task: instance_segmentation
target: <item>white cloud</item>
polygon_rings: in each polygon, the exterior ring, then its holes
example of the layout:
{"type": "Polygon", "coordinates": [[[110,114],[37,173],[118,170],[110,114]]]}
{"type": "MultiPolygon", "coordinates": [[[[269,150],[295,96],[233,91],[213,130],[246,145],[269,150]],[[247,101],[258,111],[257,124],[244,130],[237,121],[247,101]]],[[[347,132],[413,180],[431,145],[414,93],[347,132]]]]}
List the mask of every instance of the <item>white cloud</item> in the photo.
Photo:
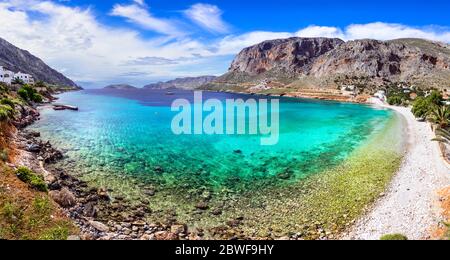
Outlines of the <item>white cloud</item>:
{"type": "Polygon", "coordinates": [[[208,30],[212,32],[222,33],[226,33],[229,31],[229,27],[226,22],[223,21],[222,16],[223,12],[215,5],[205,4],[200,3],[192,6],[184,12],[186,16],[190,19],[195,23],[208,30]]]}
{"type": "Polygon", "coordinates": [[[345,38],[344,32],[339,28],[333,27],[320,26],[316,26],[312,25],[312,26],[307,27],[298,31],[295,35],[299,37],[316,37],[337,38],[341,38],[341,39],[345,38]]]}
{"type": "Polygon", "coordinates": [[[158,63],[153,64],[131,63],[143,57],[158,57],[169,60],[184,58],[182,66],[188,65],[196,55],[211,56],[212,54],[204,45],[194,40],[186,38],[168,42],[167,37],[157,37],[149,39],[144,39],[134,30],[110,27],[100,24],[90,10],[69,7],[48,1],[26,1],[26,5],[19,5],[19,1],[0,2],[0,24],[8,26],[0,26],[0,36],[20,48],[28,50],[58,70],[64,71],[67,76],[79,82],[104,82],[117,80],[118,75],[122,75],[134,71],[143,71],[152,76],[137,80],[148,81],[152,78],[177,76],[182,75],[195,75],[196,71],[185,70],[181,71],[176,68],[177,64],[167,62],[166,64],[158,63]],[[40,13],[39,19],[32,18],[31,13],[40,13]],[[178,74],[174,74],[176,70],[178,74]]]}
{"type": "Polygon", "coordinates": [[[361,24],[357,24],[351,25],[346,28],[345,35],[345,39],[358,39],[367,38],[383,40],[387,40],[399,38],[421,38],[450,43],[450,32],[447,27],[447,31],[437,28],[430,27],[426,28],[417,28],[406,26],[406,25],[377,22],[378,23],[361,24]]]}
{"type": "Polygon", "coordinates": [[[132,0],[139,5],[144,6],[146,5],[145,1],[143,0],[132,0]]]}
{"type": "Polygon", "coordinates": [[[360,24],[353,24],[348,26],[343,30],[337,27],[315,26],[310,26],[300,30],[294,35],[301,37],[319,37],[340,38],[344,40],[367,39],[388,40],[402,38],[421,38],[449,43],[450,41],[450,28],[440,28],[431,26],[427,27],[419,28],[398,24],[389,23],[375,22],[376,23],[360,24]]]}
{"type": "Polygon", "coordinates": [[[144,1],[136,1],[138,4],[125,5],[115,4],[110,15],[124,17],[129,21],[138,25],[148,30],[154,31],[163,34],[171,36],[180,36],[185,35],[177,27],[172,21],[165,19],[157,18],[152,15],[147,9],[144,5],[145,5],[144,1]]]}
{"type": "MultiPolygon", "coordinates": [[[[213,36],[199,40],[187,35],[174,37],[173,32],[180,31],[164,24],[157,28],[162,35],[149,38],[142,37],[138,30],[122,27],[111,27],[101,23],[90,9],[70,7],[47,0],[0,0],[0,36],[20,48],[28,50],[50,65],[78,82],[101,82],[101,84],[123,82],[135,85],[144,84],[157,80],[183,76],[196,76],[204,74],[219,74],[224,73],[234,55],[244,48],[267,40],[297,36],[308,37],[337,37],[347,40],[366,38],[373,38],[383,40],[405,37],[418,37],[450,43],[450,29],[436,27],[416,28],[398,24],[376,23],[352,25],[342,29],[336,27],[310,26],[295,32],[281,32],[257,31],[241,34],[221,36],[213,36]]],[[[148,13],[147,9],[142,8],[144,20],[149,17],[161,21],[148,13]]]]}

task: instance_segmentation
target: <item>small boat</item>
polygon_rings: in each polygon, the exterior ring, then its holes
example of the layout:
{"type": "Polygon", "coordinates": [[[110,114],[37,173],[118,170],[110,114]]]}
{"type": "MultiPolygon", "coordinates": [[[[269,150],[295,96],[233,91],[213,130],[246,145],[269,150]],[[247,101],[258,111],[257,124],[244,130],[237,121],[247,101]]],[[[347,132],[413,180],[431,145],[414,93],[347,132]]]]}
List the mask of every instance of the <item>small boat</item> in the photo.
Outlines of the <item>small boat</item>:
{"type": "Polygon", "coordinates": [[[176,93],[169,91],[168,92],[167,90],[166,95],[173,95],[176,93]]]}
{"type": "Polygon", "coordinates": [[[78,107],[74,106],[58,104],[54,104],[53,107],[54,110],[58,111],[65,110],[69,110],[78,111],[79,109],[78,107]]]}

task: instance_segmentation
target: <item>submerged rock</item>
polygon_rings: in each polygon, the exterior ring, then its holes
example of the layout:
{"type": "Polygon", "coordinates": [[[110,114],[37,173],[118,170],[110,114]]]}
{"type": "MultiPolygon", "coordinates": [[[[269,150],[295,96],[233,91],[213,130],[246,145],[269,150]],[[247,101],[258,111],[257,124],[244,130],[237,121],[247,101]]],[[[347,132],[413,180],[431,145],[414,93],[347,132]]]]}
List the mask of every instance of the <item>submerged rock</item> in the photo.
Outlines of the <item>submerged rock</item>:
{"type": "Polygon", "coordinates": [[[199,202],[196,206],[197,209],[203,210],[207,210],[209,207],[207,203],[205,202],[199,202]]]}
{"type": "Polygon", "coordinates": [[[216,209],[214,209],[211,213],[212,215],[217,216],[221,215],[222,214],[222,210],[218,208],[216,209]]]}
{"type": "Polygon", "coordinates": [[[83,211],[84,216],[88,217],[92,217],[93,218],[97,216],[98,210],[94,203],[90,202],[88,203],[87,203],[83,211]]]}
{"type": "Polygon", "coordinates": [[[100,222],[94,221],[89,221],[89,223],[92,227],[101,232],[105,232],[105,233],[109,231],[109,227],[104,224],[100,222]]]}
{"type": "Polygon", "coordinates": [[[64,188],[59,191],[50,191],[49,194],[52,199],[57,203],[64,208],[70,208],[76,205],[77,202],[75,197],[72,192],[67,189],[68,188],[64,188]]]}
{"type": "Polygon", "coordinates": [[[106,189],[104,188],[99,188],[97,191],[98,198],[102,200],[109,201],[110,199],[110,198],[106,189]]]}
{"type": "Polygon", "coordinates": [[[172,226],[171,227],[171,232],[178,235],[186,232],[186,226],[184,225],[174,225],[172,226]]]}

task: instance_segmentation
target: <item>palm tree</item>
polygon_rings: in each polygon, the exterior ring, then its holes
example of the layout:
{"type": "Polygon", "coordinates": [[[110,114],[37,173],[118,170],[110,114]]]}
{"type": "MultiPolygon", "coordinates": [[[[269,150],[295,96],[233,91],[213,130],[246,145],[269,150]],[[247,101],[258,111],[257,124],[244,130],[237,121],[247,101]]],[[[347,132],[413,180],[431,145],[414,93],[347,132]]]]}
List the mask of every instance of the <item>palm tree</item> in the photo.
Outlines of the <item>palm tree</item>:
{"type": "Polygon", "coordinates": [[[438,128],[436,131],[436,138],[432,140],[435,141],[443,143],[450,144],[450,132],[449,130],[441,129],[443,128],[438,128]]]}
{"type": "Polygon", "coordinates": [[[430,119],[434,124],[438,125],[438,127],[443,129],[447,128],[450,124],[450,108],[447,106],[441,106],[434,108],[431,112],[430,119]]]}

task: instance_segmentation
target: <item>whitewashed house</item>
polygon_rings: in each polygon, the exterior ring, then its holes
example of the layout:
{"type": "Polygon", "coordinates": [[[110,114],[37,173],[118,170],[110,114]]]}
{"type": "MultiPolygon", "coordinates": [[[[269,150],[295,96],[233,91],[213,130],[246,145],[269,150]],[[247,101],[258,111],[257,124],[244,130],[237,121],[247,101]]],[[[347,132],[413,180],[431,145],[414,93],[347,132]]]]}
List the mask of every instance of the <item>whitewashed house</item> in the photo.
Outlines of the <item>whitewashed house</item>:
{"type": "Polygon", "coordinates": [[[388,101],[387,100],[386,93],[386,91],[382,90],[377,91],[374,95],[374,97],[375,97],[384,102],[388,101]]]}
{"type": "Polygon", "coordinates": [[[14,72],[8,70],[1,66],[0,67],[0,82],[6,83],[6,84],[10,85],[12,82],[14,78],[14,72]]]}
{"type": "Polygon", "coordinates": [[[25,84],[34,84],[34,79],[31,75],[20,72],[19,72],[15,74],[14,75],[14,79],[18,79],[22,80],[25,84]]]}

